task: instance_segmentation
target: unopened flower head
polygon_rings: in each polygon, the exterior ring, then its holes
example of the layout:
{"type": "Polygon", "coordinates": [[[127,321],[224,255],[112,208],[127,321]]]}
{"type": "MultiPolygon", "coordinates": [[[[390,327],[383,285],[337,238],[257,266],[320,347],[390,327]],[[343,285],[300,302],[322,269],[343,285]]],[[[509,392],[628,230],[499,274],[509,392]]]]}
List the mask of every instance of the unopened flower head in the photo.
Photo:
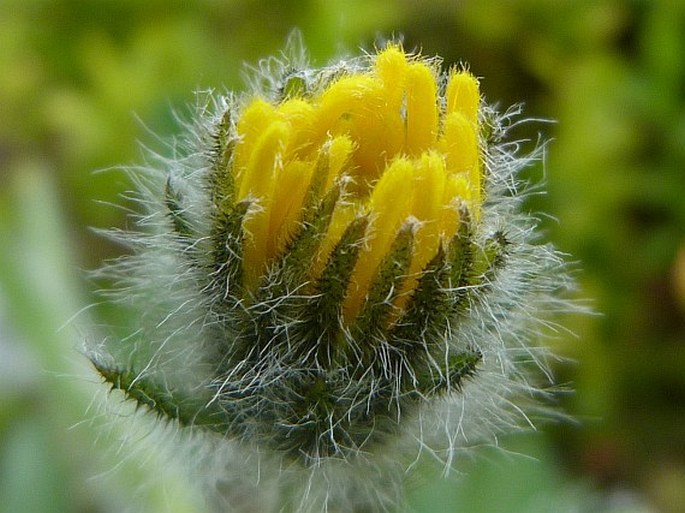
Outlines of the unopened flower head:
{"type": "Polygon", "coordinates": [[[111,296],[140,306],[136,334],[91,356],[103,378],[132,399],[192,430],[206,432],[235,452],[256,450],[279,469],[277,477],[300,489],[278,499],[295,504],[298,510],[376,511],[390,507],[397,499],[395,486],[382,482],[422,451],[430,451],[450,465],[458,450],[527,421],[524,406],[539,391],[531,385],[530,367],[541,366],[542,353],[535,347],[545,311],[566,305],[555,294],[568,286],[562,261],[550,246],[535,243],[535,220],[519,211],[522,196],[516,174],[531,158],[516,156],[517,145],[501,141],[509,118],[484,104],[475,75],[462,68],[441,69],[441,61],[408,52],[393,42],[375,53],[310,70],[302,56],[266,60],[254,74],[254,90],[240,95],[213,96],[189,128],[188,155],[136,173],[146,214],[138,219],[142,231],[122,236],[136,248],[135,254],[108,266],[102,273],[121,284],[111,296]],[[357,507],[338,503],[351,496],[357,497],[357,507]]]}

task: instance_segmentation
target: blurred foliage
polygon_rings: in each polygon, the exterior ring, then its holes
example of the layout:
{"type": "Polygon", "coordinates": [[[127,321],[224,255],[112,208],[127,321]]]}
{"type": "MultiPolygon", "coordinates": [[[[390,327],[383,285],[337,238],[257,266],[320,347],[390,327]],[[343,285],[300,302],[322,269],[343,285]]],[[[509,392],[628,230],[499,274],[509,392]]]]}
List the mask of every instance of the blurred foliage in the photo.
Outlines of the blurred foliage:
{"type": "MultiPolygon", "coordinates": [[[[138,142],[164,155],[175,151],[170,141],[182,131],[177,117],[186,118],[196,100],[193,91],[241,87],[242,64],[279,51],[292,27],[300,28],[315,63],[324,63],[334,55],[370,47],[381,37],[402,36],[406,47],[444,56],[446,63],[467,62],[479,77],[488,100],[505,106],[522,101],[527,116],[557,120],[556,124],[528,123],[515,129],[525,148],[532,148],[540,132],[551,137],[544,172],[548,195],[531,198],[530,207],[553,215],[545,223],[554,242],[579,261],[580,298],[590,298],[598,316],[570,319],[576,339],[560,333],[557,349],[578,363],[559,366],[558,374],[578,391],[562,402],[580,422],[552,427],[549,445],[536,442],[537,466],[518,459],[493,466],[476,461],[464,479],[419,487],[413,501],[419,511],[546,511],[564,511],[563,506],[544,497],[562,497],[569,511],[685,511],[685,168],[685,3],[677,0],[462,0],[336,0],[266,1],[2,0],[0,7],[0,255],[0,512],[122,512],[149,456],[136,454],[115,479],[89,477],[115,468],[117,459],[95,457],[126,435],[109,425],[112,442],[98,441],[99,422],[81,425],[97,386],[89,381],[75,347],[97,322],[85,312],[65,328],[58,329],[92,299],[78,272],[120,252],[88,228],[125,225],[123,211],[109,207],[129,185],[116,166],[142,161],[138,142]],[[580,500],[597,487],[603,489],[602,501],[580,500]]],[[[178,475],[158,491],[148,491],[149,510],[198,511],[178,475]]]]}

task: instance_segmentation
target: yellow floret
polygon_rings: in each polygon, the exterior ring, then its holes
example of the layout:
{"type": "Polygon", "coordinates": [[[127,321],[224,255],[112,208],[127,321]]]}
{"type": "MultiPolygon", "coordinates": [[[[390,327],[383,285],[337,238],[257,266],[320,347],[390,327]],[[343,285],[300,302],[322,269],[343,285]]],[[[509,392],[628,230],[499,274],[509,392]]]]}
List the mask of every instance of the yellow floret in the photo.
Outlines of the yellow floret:
{"type": "Polygon", "coordinates": [[[390,248],[397,232],[401,226],[407,219],[411,212],[413,196],[413,182],[414,166],[410,160],[402,158],[394,161],[385,171],[374,188],[368,205],[368,209],[372,216],[365,247],[360,255],[354,270],[353,277],[343,309],[344,317],[350,321],[362,306],[375,271],[390,248]]]}
{"type": "Polygon", "coordinates": [[[446,92],[447,100],[447,113],[458,112],[462,113],[473,125],[477,124],[478,118],[478,111],[480,100],[479,88],[477,79],[471,74],[465,71],[457,72],[452,71],[450,74],[446,92]]]}
{"type": "Polygon", "coordinates": [[[405,144],[406,152],[413,156],[429,149],[435,141],[438,127],[437,85],[431,69],[426,65],[420,62],[416,62],[411,65],[408,72],[406,99],[406,125],[405,144]]]}
{"type": "Polygon", "coordinates": [[[448,244],[459,226],[459,209],[466,205],[473,219],[478,220],[482,198],[482,170],[478,120],[480,97],[477,80],[468,72],[449,72],[444,99],[440,98],[437,73],[434,64],[405,52],[399,45],[391,45],[377,54],[371,67],[336,78],[318,94],[287,99],[276,106],[258,97],[244,107],[236,126],[238,140],[232,165],[238,200],[249,198],[255,201],[244,223],[245,232],[243,265],[247,288],[255,288],[267,268],[288,246],[288,242],[301,226],[303,211],[308,201],[320,199],[337,184],[345,183],[327,229],[319,238],[317,255],[311,266],[311,280],[316,280],[348,225],[360,214],[367,214],[370,221],[363,246],[354,268],[343,306],[343,316],[346,322],[352,322],[363,306],[378,267],[388,253],[400,228],[409,221],[415,223],[414,248],[408,273],[395,305],[401,309],[416,286],[421,273],[443,245],[448,244]],[[307,199],[312,191],[319,196],[307,199]]]}

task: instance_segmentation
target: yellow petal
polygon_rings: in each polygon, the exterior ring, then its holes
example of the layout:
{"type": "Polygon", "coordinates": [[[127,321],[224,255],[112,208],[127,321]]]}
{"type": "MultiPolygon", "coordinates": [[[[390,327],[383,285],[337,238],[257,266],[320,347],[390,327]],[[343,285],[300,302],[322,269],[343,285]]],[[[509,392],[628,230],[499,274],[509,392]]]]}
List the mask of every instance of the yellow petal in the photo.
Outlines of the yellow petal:
{"type": "Polygon", "coordinates": [[[476,78],[471,74],[465,71],[451,73],[449,79],[446,92],[447,100],[447,113],[458,112],[464,115],[469,122],[477,124],[478,118],[478,110],[480,102],[479,84],[476,78]]]}
{"type": "Polygon", "coordinates": [[[326,193],[333,186],[335,182],[344,172],[348,166],[354,150],[354,144],[349,136],[345,135],[341,135],[333,138],[328,145],[328,167],[326,181],[322,195],[326,193]]]}
{"type": "Polygon", "coordinates": [[[340,135],[339,126],[353,111],[357,111],[359,107],[369,100],[369,92],[379,90],[378,80],[368,75],[351,75],[339,79],[326,89],[319,99],[318,104],[314,136],[318,139],[316,143],[320,144],[330,135],[340,135]]]}
{"type": "Polygon", "coordinates": [[[339,202],[334,209],[328,229],[320,244],[317,256],[312,269],[312,276],[314,280],[320,276],[323,269],[335,246],[340,240],[349,224],[355,219],[359,211],[359,206],[353,203],[347,202],[339,202]]]}
{"type": "Polygon", "coordinates": [[[414,168],[411,162],[407,159],[397,159],[389,166],[376,185],[372,193],[369,204],[369,209],[371,216],[371,224],[367,234],[367,244],[360,254],[357,262],[343,307],[343,315],[348,321],[354,318],[360,310],[367,296],[369,287],[377,268],[389,250],[401,225],[411,213],[413,191],[412,187],[414,168]]]}
{"type": "Polygon", "coordinates": [[[460,220],[459,209],[460,205],[464,203],[468,205],[472,204],[472,199],[470,187],[467,181],[463,176],[456,175],[447,176],[439,219],[442,235],[444,242],[449,242],[457,232],[460,220]]]}
{"type": "Polygon", "coordinates": [[[273,187],[273,175],[275,168],[280,162],[289,134],[289,125],[282,121],[277,121],[270,124],[257,139],[251,147],[245,147],[246,151],[251,150],[247,164],[240,182],[238,199],[242,200],[249,195],[259,198],[267,196],[273,187]]]}
{"type": "Polygon", "coordinates": [[[417,192],[414,196],[413,214],[421,223],[416,235],[414,256],[410,270],[410,274],[419,273],[437,252],[441,227],[439,223],[440,213],[442,207],[446,178],[446,173],[443,159],[435,153],[422,156],[417,168],[417,172],[414,179],[414,188],[417,192]]]}
{"type": "Polygon", "coordinates": [[[270,220],[266,260],[271,260],[281,252],[296,229],[303,213],[302,207],[311,179],[314,166],[313,162],[291,161],[285,165],[281,172],[277,173],[272,200],[269,209],[269,216],[270,220]]]}
{"type": "Polygon", "coordinates": [[[284,153],[284,157],[303,158],[313,146],[312,142],[313,126],[315,120],[316,110],[312,104],[304,100],[297,98],[284,101],[278,108],[278,114],[290,125],[290,134],[288,146],[284,153]]]}
{"type": "Polygon", "coordinates": [[[403,122],[399,110],[390,109],[385,103],[382,89],[378,89],[377,103],[373,105],[371,101],[364,108],[352,113],[351,120],[350,134],[355,142],[356,148],[353,160],[355,165],[352,175],[364,192],[368,191],[372,183],[376,181],[394,155],[399,153],[404,143],[403,130],[403,122]]]}
{"type": "Polygon", "coordinates": [[[248,163],[256,141],[261,136],[268,125],[278,119],[277,111],[272,105],[261,99],[257,98],[250,103],[241,113],[236,128],[238,139],[235,150],[233,168],[237,186],[241,178],[248,163]]]}
{"type": "Polygon", "coordinates": [[[390,45],[378,54],[375,61],[375,70],[377,75],[383,83],[386,93],[386,101],[390,107],[399,110],[401,106],[405,92],[405,86],[408,67],[407,59],[406,55],[399,45],[390,45]]]}
{"type": "Polygon", "coordinates": [[[446,155],[448,173],[461,176],[467,181],[469,192],[469,206],[475,220],[479,219],[480,204],[482,200],[481,190],[482,186],[482,166],[480,160],[480,153],[476,131],[476,127],[465,118],[461,113],[453,112],[447,116],[444,123],[443,145],[446,155]]]}
{"type": "Polygon", "coordinates": [[[276,121],[270,125],[255,143],[249,156],[249,161],[243,175],[240,185],[238,198],[241,200],[248,197],[253,197],[256,201],[255,206],[245,220],[243,224],[246,235],[244,250],[243,266],[245,273],[245,282],[250,287],[255,286],[265,266],[269,244],[269,212],[274,188],[275,174],[281,166],[281,158],[280,153],[284,147],[288,134],[288,125],[281,121],[276,121]]]}
{"type": "Polygon", "coordinates": [[[412,209],[412,214],[421,221],[426,221],[435,219],[442,203],[446,176],[445,162],[442,156],[436,152],[432,151],[422,155],[416,164],[416,171],[414,176],[413,187],[418,193],[414,195],[414,201],[412,209]]]}
{"type": "Polygon", "coordinates": [[[412,214],[420,223],[414,237],[414,252],[407,275],[395,305],[400,309],[404,307],[411,291],[415,288],[421,272],[428,264],[437,252],[441,239],[442,225],[440,224],[447,176],[443,159],[439,154],[433,152],[422,155],[417,163],[412,186],[415,191],[413,205],[412,214]]]}
{"type": "Polygon", "coordinates": [[[480,187],[480,159],[477,133],[476,128],[462,113],[454,112],[449,114],[445,117],[442,139],[442,148],[446,155],[447,167],[448,172],[452,174],[464,174],[473,185],[474,189],[480,187]]]}
{"type": "Polygon", "coordinates": [[[248,214],[243,221],[243,228],[245,236],[243,244],[243,270],[244,274],[243,279],[244,283],[248,289],[252,289],[258,284],[260,276],[264,274],[268,241],[269,229],[268,202],[262,199],[248,214]]]}
{"type": "Polygon", "coordinates": [[[405,147],[408,155],[417,155],[429,148],[435,141],[438,125],[437,86],[433,71],[425,63],[417,62],[411,64],[408,69],[406,107],[406,138],[405,147]]]}

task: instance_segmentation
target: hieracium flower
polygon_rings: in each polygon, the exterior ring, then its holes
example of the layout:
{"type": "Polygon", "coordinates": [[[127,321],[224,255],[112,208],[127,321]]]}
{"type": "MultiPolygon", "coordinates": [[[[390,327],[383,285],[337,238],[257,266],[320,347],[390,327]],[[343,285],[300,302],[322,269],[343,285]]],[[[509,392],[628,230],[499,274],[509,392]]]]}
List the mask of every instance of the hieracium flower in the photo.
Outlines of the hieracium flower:
{"type": "Polygon", "coordinates": [[[536,341],[546,322],[541,315],[566,304],[556,294],[567,286],[563,263],[552,247],[534,241],[536,221],[519,210],[523,195],[516,174],[532,158],[516,156],[517,144],[503,142],[510,114],[499,114],[482,100],[478,80],[466,68],[441,69],[441,61],[406,52],[400,44],[391,43],[375,53],[313,71],[301,57],[265,60],[254,75],[252,92],[236,95],[212,96],[189,129],[185,155],[135,173],[146,212],[138,218],[140,232],[122,234],[136,251],[102,271],[119,284],[112,297],[135,306],[139,315],[133,335],[91,352],[93,363],[104,379],[131,399],[188,430],[216,449],[216,479],[228,511],[386,511],[399,506],[403,471],[422,451],[439,457],[449,467],[460,450],[526,422],[525,406],[539,393],[530,374],[544,359],[536,341]]]}

